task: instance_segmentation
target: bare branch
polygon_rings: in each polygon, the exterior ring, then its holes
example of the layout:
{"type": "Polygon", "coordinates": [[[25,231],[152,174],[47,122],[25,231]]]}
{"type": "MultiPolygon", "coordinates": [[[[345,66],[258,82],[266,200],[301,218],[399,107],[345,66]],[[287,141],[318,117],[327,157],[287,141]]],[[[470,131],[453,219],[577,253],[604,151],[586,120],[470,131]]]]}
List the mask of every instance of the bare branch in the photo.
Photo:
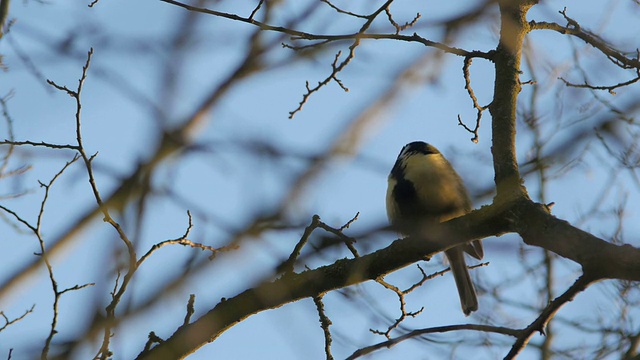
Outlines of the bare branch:
{"type": "Polygon", "coordinates": [[[306,227],[304,232],[300,239],[294,248],[288,259],[277,267],[276,270],[277,273],[293,273],[295,263],[297,258],[299,257],[303,247],[305,246],[308,241],[311,234],[318,226],[320,219],[319,215],[313,215],[311,223],[306,227]]]}
{"type": "Polygon", "coordinates": [[[515,337],[519,335],[521,331],[508,328],[484,325],[468,324],[464,324],[460,325],[453,325],[420,329],[412,331],[404,335],[376,344],[358,350],[345,359],[348,360],[352,360],[366,355],[383,348],[389,348],[401,342],[418,336],[422,336],[426,334],[439,333],[464,330],[479,331],[501,334],[515,337]]]}
{"type": "Polygon", "coordinates": [[[195,306],[194,308],[195,302],[195,294],[190,294],[186,309],[186,314],[183,322],[183,326],[185,326],[189,324],[191,320],[191,318],[195,312],[195,306]]]}
{"type": "MultiPolygon", "coordinates": [[[[251,24],[258,27],[262,30],[280,32],[291,36],[293,40],[317,40],[321,42],[305,47],[296,47],[283,44],[283,46],[296,50],[304,49],[313,46],[320,46],[335,41],[352,40],[347,56],[339,64],[338,62],[341,52],[337,53],[332,64],[332,72],[323,80],[318,82],[316,86],[312,87],[306,82],[306,91],[297,108],[289,113],[289,118],[293,118],[297,112],[301,111],[310,96],[333,80],[344,90],[349,91],[336,76],[347,66],[355,56],[355,50],[363,39],[390,39],[420,43],[426,46],[434,47],[446,52],[462,56],[475,57],[480,57],[488,59],[492,58],[492,52],[468,51],[452,47],[422,38],[415,33],[411,36],[395,34],[370,34],[366,32],[378,15],[387,9],[393,0],[387,0],[384,4],[371,14],[365,17],[366,21],[356,33],[343,35],[323,35],[313,34],[284,27],[270,25],[256,20],[251,17],[246,18],[237,15],[193,6],[173,0],[160,0],[162,1],[192,11],[216,16],[251,24]]],[[[412,22],[405,27],[412,25],[418,17],[412,22]]]]}
{"type": "Polygon", "coordinates": [[[354,257],[358,257],[359,255],[357,249],[353,245],[357,240],[344,234],[343,230],[349,227],[351,223],[352,223],[356,220],[358,215],[350,220],[344,225],[337,229],[332,227],[319,220],[318,227],[324,230],[337,236],[341,240],[342,240],[349,250],[350,250],[354,257]]]}
{"type": "Polygon", "coordinates": [[[570,87],[581,88],[585,88],[595,90],[603,90],[607,91],[612,95],[616,95],[615,89],[628,86],[640,81],[640,75],[636,77],[627,81],[618,83],[619,84],[611,85],[607,86],[603,85],[598,86],[589,84],[586,82],[579,84],[572,83],[561,77],[557,78],[570,87]]]}
{"type": "Polygon", "coordinates": [[[156,344],[160,344],[164,342],[164,340],[156,335],[154,331],[151,331],[148,335],[148,339],[144,347],[144,351],[148,351],[150,350],[152,345],[158,343],[156,344]]]}
{"type": "MultiPolygon", "coordinates": [[[[418,310],[414,312],[410,312],[406,311],[406,307],[405,296],[408,292],[413,291],[417,286],[412,286],[407,292],[401,290],[397,287],[385,281],[383,277],[381,277],[375,281],[380,284],[387,289],[395,293],[398,297],[399,302],[400,306],[400,311],[401,315],[384,331],[369,329],[372,333],[385,336],[388,339],[390,339],[390,333],[395,329],[408,317],[415,317],[424,311],[424,307],[422,307],[418,310]]],[[[418,282],[423,284],[423,281],[418,282]]]]}
{"type": "Polygon", "coordinates": [[[490,105],[480,106],[477,99],[471,86],[470,71],[469,71],[473,58],[471,57],[465,57],[464,62],[463,69],[463,73],[465,81],[465,88],[468,92],[469,96],[472,100],[474,107],[477,111],[476,123],[474,129],[469,128],[462,121],[460,115],[458,115],[458,124],[462,126],[466,130],[475,136],[470,140],[475,143],[478,143],[479,137],[478,133],[479,131],[482,114],[490,105]]]}
{"type": "Polygon", "coordinates": [[[385,8],[385,12],[391,25],[396,29],[396,34],[399,34],[400,32],[405,30],[415,25],[421,16],[421,14],[417,13],[413,20],[409,21],[402,25],[399,25],[394,19],[389,7],[385,8]]]}
{"type": "Polygon", "coordinates": [[[327,0],[319,0],[322,2],[326,4],[335,10],[339,13],[348,15],[353,17],[365,19],[369,16],[365,15],[357,14],[352,12],[346,11],[342,9],[339,8],[329,1],[327,0]]]}
{"type": "Polygon", "coordinates": [[[331,352],[331,346],[332,340],[331,333],[329,328],[332,324],[331,320],[327,316],[324,309],[324,304],[322,301],[322,295],[317,296],[313,296],[313,300],[316,306],[322,330],[323,330],[325,342],[325,352],[327,360],[334,360],[333,356],[331,352]]]}
{"type": "Polygon", "coordinates": [[[218,248],[194,242],[188,239],[188,237],[193,226],[191,213],[187,211],[188,219],[188,225],[184,234],[178,238],[163,241],[153,245],[137,262],[136,268],[137,267],[141,266],[143,262],[149,258],[154,252],[165,246],[176,244],[211,252],[210,259],[213,259],[218,252],[229,251],[238,247],[235,245],[227,246],[218,248]]]}
{"type": "Polygon", "coordinates": [[[254,18],[254,17],[260,9],[263,4],[265,0],[260,0],[256,7],[254,9],[251,13],[249,17],[248,16],[248,20],[253,20],[254,18]]]}
{"type": "Polygon", "coordinates": [[[589,278],[589,276],[583,275],[564,293],[552,301],[542,312],[535,321],[531,323],[528,327],[522,330],[517,336],[517,340],[512,347],[510,351],[506,356],[505,359],[514,359],[526,345],[535,332],[538,332],[543,335],[545,334],[545,326],[560,308],[568,302],[572,301],[575,296],[586,289],[589,284],[593,282],[593,279],[589,278]]]}
{"type": "Polygon", "coordinates": [[[0,333],[4,330],[9,326],[25,318],[28,314],[32,313],[35,307],[35,303],[30,309],[26,310],[23,314],[16,318],[10,320],[6,315],[4,312],[0,311],[0,315],[3,319],[5,323],[1,326],[0,327],[0,333]]]}
{"type": "Polygon", "coordinates": [[[0,145],[4,145],[19,146],[27,145],[37,147],[45,147],[55,149],[62,149],[77,150],[80,148],[76,145],[64,144],[55,144],[42,142],[22,141],[14,141],[5,139],[4,141],[0,141],[0,145]]]}
{"type": "Polygon", "coordinates": [[[311,96],[314,93],[318,91],[333,80],[346,92],[350,91],[349,90],[336,75],[350,62],[353,57],[353,52],[350,53],[348,57],[339,64],[338,65],[338,61],[342,52],[338,51],[331,66],[333,71],[325,79],[321,81],[315,86],[313,88],[309,86],[309,82],[307,80],[305,84],[306,91],[298,105],[298,107],[292,111],[289,112],[289,119],[293,118],[297,112],[301,111],[303,107],[311,96]]]}
{"type": "MultiPolygon", "coordinates": [[[[242,17],[237,15],[193,6],[173,0],[161,0],[161,1],[187,9],[187,10],[221,17],[236,21],[248,23],[256,26],[263,30],[279,32],[292,36],[292,40],[324,40],[328,42],[350,40],[375,39],[379,40],[382,39],[397,40],[409,42],[417,42],[429,47],[433,47],[448,53],[461,56],[466,56],[482,58],[492,60],[494,51],[485,52],[481,51],[469,51],[428,40],[414,33],[413,35],[383,34],[364,33],[362,29],[367,30],[369,22],[365,23],[366,27],[362,26],[360,31],[352,34],[336,35],[313,34],[283,27],[269,25],[256,20],[242,17]]],[[[391,1],[388,1],[373,14],[362,17],[369,19],[377,17],[391,1]]]]}
{"type": "Polygon", "coordinates": [[[32,225],[15,212],[9,209],[2,205],[0,205],[0,209],[11,215],[19,222],[26,226],[27,228],[35,233],[37,231],[36,227],[32,225]]]}
{"type": "Polygon", "coordinates": [[[530,26],[531,30],[536,30],[540,29],[547,30],[552,30],[562,34],[566,34],[575,36],[599,50],[612,62],[616,65],[624,69],[640,69],[640,62],[638,58],[633,59],[626,56],[618,50],[613,48],[606,42],[590,32],[583,30],[581,26],[574,20],[568,17],[565,10],[559,12],[566,18],[568,24],[567,26],[563,26],[556,23],[530,21],[530,26]]]}

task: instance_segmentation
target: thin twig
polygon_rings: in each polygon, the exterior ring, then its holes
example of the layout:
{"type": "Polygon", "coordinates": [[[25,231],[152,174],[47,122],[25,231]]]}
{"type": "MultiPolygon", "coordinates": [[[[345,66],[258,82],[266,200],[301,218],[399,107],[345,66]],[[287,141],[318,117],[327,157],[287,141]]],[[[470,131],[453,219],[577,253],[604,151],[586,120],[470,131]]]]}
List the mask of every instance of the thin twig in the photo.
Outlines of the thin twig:
{"type": "Polygon", "coordinates": [[[509,328],[484,325],[470,324],[462,324],[460,325],[452,325],[415,330],[403,335],[377,344],[362,348],[354,352],[353,354],[346,358],[346,360],[352,360],[366,355],[383,348],[390,348],[401,342],[409,339],[427,334],[438,333],[443,333],[447,332],[465,330],[489,332],[493,333],[502,334],[515,337],[519,335],[521,330],[517,330],[509,328]]]}
{"type": "Polygon", "coordinates": [[[465,87],[473,103],[473,107],[477,110],[477,113],[475,127],[472,129],[462,122],[460,115],[458,115],[458,124],[462,126],[466,130],[475,136],[470,140],[475,143],[478,143],[479,139],[479,131],[482,115],[485,110],[489,107],[489,105],[481,106],[478,101],[471,86],[470,72],[470,68],[473,58],[468,56],[464,60],[463,69],[463,73],[465,81],[465,87]]]}
{"type": "Polygon", "coordinates": [[[608,91],[612,95],[616,95],[615,89],[633,84],[640,81],[640,75],[636,77],[627,81],[618,83],[613,85],[602,85],[598,86],[589,84],[585,82],[581,84],[572,83],[561,77],[557,78],[566,84],[569,87],[582,88],[586,88],[594,90],[601,90],[608,91]]]}
{"type": "Polygon", "coordinates": [[[156,251],[165,246],[176,244],[200,249],[204,251],[208,251],[212,253],[209,259],[212,259],[220,252],[232,250],[237,248],[237,246],[232,244],[233,245],[218,248],[194,242],[188,239],[188,237],[193,227],[192,216],[190,211],[187,211],[188,219],[188,226],[183,235],[177,238],[162,241],[153,245],[137,262],[136,268],[138,267],[152,255],[156,251]]]}
{"type": "Polygon", "coordinates": [[[387,16],[388,20],[391,24],[396,30],[395,34],[399,34],[400,32],[405,30],[415,25],[422,15],[418,12],[415,17],[410,21],[402,25],[399,25],[394,19],[389,7],[388,5],[386,9],[385,7],[385,12],[387,16]]]}
{"type": "Polygon", "coordinates": [[[577,22],[566,15],[566,9],[560,12],[565,18],[568,24],[567,26],[563,26],[556,23],[548,22],[539,22],[531,21],[529,24],[531,30],[552,30],[562,34],[566,34],[575,36],[599,50],[612,62],[616,65],[624,69],[640,69],[640,60],[638,59],[629,58],[617,49],[612,48],[609,44],[590,32],[583,30],[577,22]]]}
{"type": "Polygon", "coordinates": [[[368,15],[364,15],[358,14],[338,8],[338,7],[329,1],[327,0],[319,0],[322,2],[326,4],[339,13],[351,16],[353,17],[366,19],[368,15]]]}
{"type": "Polygon", "coordinates": [[[26,145],[38,147],[45,147],[55,149],[64,149],[77,150],[80,148],[76,145],[64,144],[56,144],[43,142],[21,141],[14,141],[5,139],[4,141],[0,141],[0,145],[4,145],[19,146],[26,145]]]}
{"type": "Polygon", "coordinates": [[[343,233],[343,230],[349,227],[351,223],[352,223],[357,219],[358,213],[355,217],[350,220],[344,225],[338,229],[332,227],[321,221],[319,221],[318,226],[320,228],[337,236],[347,247],[350,251],[354,257],[359,257],[359,254],[357,250],[353,245],[356,241],[356,239],[352,237],[348,236],[343,233]]]}
{"type": "Polygon", "coordinates": [[[545,326],[549,321],[562,306],[571,301],[579,293],[585,290],[589,284],[594,281],[587,275],[583,275],[577,279],[574,284],[561,295],[554,299],[540,314],[531,324],[521,331],[511,349],[505,357],[505,360],[514,359],[527,344],[534,333],[538,332],[543,336],[545,333],[545,326]]]}
{"type": "Polygon", "coordinates": [[[190,294],[186,309],[186,314],[183,322],[183,326],[185,326],[189,324],[191,320],[191,318],[195,312],[195,294],[190,294]]]}
{"type": "Polygon", "coordinates": [[[322,295],[313,297],[314,303],[318,312],[320,323],[324,334],[325,344],[325,352],[327,360],[334,360],[331,350],[332,339],[330,330],[329,328],[332,324],[331,320],[328,317],[325,312],[324,305],[322,301],[322,295]]]}
{"type": "Polygon", "coordinates": [[[369,329],[372,333],[385,336],[387,339],[391,339],[390,333],[395,329],[408,317],[415,317],[419,315],[425,309],[422,307],[418,310],[414,312],[410,312],[406,311],[406,306],[405,295],[417,287],[412,286],[408,292],[401,290],[397,287],[385,281],[384,278],[380,278],[375,281],[380,284],[384,287],[394,292],[397,296],[399,301],[400,307],[400,317],[395,320],[394,323],[389,326],[386,331],[381,331],[373,329],[369,329]]]}
{"type": "Polygon", "coordinates": [[[27,310],[21,315],[16,318],[10,320],[5,314],[3,311],[0,311],[0,315],[3,319],[5,323],[1,326],[0,327],[0,333],[4,330],[9,326],[25,318],[28,314],[32,313],[35,307],[35,303],[31,308],[27,310]]]}
{"type": "Polygon", "coordinates": [[[152,345],[158,343],[156,344],[160,344],[164,342],[164,340],[158,336],[156,335],[154,331],[151,331],[148,335],[148,339],[144,347],[144,351],[148,351],[150,350],[152,345]]]}
{"type": "Polygon", "coordinates": [[[288,259],[281,264],[276,268],[276,273],[289,273],[293,272],[296,259],[299,257],[303,247],[306,245],[312,232],[317,228],[321,218],[317,215],[313,215],[311,223],[306,227],[304,232],[300,239],[294,248],[288,259]]]}

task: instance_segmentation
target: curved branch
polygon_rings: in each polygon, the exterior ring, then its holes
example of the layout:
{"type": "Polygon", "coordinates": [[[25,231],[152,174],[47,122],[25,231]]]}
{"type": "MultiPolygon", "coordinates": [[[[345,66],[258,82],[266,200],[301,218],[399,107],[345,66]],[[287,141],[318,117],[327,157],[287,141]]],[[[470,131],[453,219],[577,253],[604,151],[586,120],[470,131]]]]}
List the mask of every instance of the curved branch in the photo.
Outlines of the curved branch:
{"type": "Polygon", "coordinates": [[[523,201],[514,208],[514,223],[515,231],[520,234],[526,244],[544,248],[581,265],[584,273],[589,277],[595,279],[605,279],[640,280],[640,249],[627,244],[619,246],[608,242],[573,226],[566,221],[555,217],[551,215],[545,205],[537,204],[530,201],[523,201]]]}
{"type": "Polygon", "coordinates": [[[514,359],[527,344],[535,332],[539,332],[541,334],[545,334],[544,328],[550,320],[560,308],[568,302],[572,301],[575,296],[586,289],[586,288],[593,280],[588,277],[583,275],[566,291],[551,302],[542,312],[535,321],[534,321],[526,328],[519,331],[518,338],[512,347],[510,351],[505,357],[505,359],[514,359]]]}
{"type": "Polygon", "coordinates": [[[292,40],[315,40],[322,41],[322,45],[330,42],[351,40],[374,39],[379,40],[383,39],[404,41],[409,42],[417,42],[429,47],[433,47],[448,53],[464,57],[475,58],[493,59],[493,51],[486,52],[480,51],[471,51],[449,46],[445,44],[429,40],[415,33],[411,35],[389,34],[379,34],[358,32],[350,34],[334,35],[318,34],[314,34],[284,27],[271,25],[254,19],[251,17],[244,17],[234,14],[193,6],[173,0],[160,0],[160,1],[180,7],[190,11],[212,15],[253,25],[258,27],[262,30],[271,31],[282,33],[292,36],[292,40]]]}
{"type": "Polygon", "coordinates": [[[191,324],[181,327],[170,337],[154,348],[140,353],[137,359],[150,359],[159,360],[183,358],[208,343],[213,341],[225,331],[250,316],[266,310],[276,308],[301,299],[317,297],[329,291],[376,279],[386,274],[432,256],[455,245],[493,234],[500,234],[508,230],[505,223],[499,220],[495,207],[486,207],[467,215],[428,229],[429,241],[416,237],[397,240],[387,247],[367,255],[351,259],[341,259],[332,264],[299,273],[288,272],[276,280],[266,281],[231,298],[224,299],[208,312],[191,324]]]}
{"type": "Polygon", "coordinates": [[[442,333],[454,331],[467,330],[488,332],[506,335],[516,337],[522,332],[519,330],[503,327],[473,324],[461,324],[459,325],[454,325],[434,327],[423,329],[414,330],[408,333],[398,337],[390,339],[386,341],[359,349],[345,359],[348,360],[352,360],[362,356],[367,355],[377,350],[384,348],[389,348],[396,345],[401,342],[421,335],[436,333],[442,333]]]}
{"type": "Polygon", "coordinates": [[[566,34],[574,36],[582,40],[586,43],[601,51],[606,56],[615,64],[625,69],[631,69],[631,68],[640,70],[640,62],[638,58],[634,59],[626,57],[623,53],[611,47],[607,43],[596,36],[584,30],[578,26],[564,26],[551,22],[539,22],[531,21],[529,24],[531,30],[552,30],[562,34],[566,34]]]}
{"type": "Polygon", "coordinates": [[[192,353],[204,345],[213,341],[224,332],[239,322],[264,310],[276,308],[301,299],[317,297],[329,291],[372,280],[416,262],[432,256],[451,247],[476,239],[512,231],[520,233],[527,244],[540,246],[581,264],[585,272],[585,278],[592,282],[607,278],[617,278],[631,280],[640,280],[640,250],[627,245],[619,246],[605,241],[572,226],[567,222],[553,217],[543,205],[535,204],[526,198],[508,204],[486,206],[461,217],[428,229],[429,241],[422,238],[408,238],[397,240],[387,247],[370,254],[356,258],[339,260],[332,264],[300,273],[287,273],[274,281],[266,281],[231,298],[223,300],[207,313],[191,324],[181,327],[168,339],[154,348],[139,354],[138,359],[177,359],[192,353]]]}

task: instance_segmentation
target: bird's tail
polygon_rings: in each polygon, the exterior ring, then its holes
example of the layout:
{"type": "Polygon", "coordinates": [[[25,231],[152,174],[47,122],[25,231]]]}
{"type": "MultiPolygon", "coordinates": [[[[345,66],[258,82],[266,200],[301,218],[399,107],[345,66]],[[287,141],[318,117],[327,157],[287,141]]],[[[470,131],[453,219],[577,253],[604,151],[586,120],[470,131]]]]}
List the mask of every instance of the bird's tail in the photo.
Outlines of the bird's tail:
{"type": "Polygon", "coordinates": [[[478,310],[478,302],[475,290],[468,271],[463,252],[461,247],[456,247],[446,251],[445,253],[449,261],[452,273],[456,283],[463,312],[467,316],[472,312],[478,310]]]}

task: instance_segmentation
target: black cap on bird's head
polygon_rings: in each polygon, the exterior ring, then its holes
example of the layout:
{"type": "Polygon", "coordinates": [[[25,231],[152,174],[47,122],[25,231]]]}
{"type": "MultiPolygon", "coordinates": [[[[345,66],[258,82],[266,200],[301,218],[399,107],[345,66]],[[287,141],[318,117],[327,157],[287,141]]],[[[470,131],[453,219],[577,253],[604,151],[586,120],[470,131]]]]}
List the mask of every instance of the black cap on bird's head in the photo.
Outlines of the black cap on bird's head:
{"type": "Polygon", "coordinates": [[[437,154],[439,153],[438,149],[431,145],[422,141],[415,141],[410,143],[409,143],[403,147],[398,157],[398,159],[406,157],[413,154],[421,154],[425,155],[430,154],[437,154]]]}

